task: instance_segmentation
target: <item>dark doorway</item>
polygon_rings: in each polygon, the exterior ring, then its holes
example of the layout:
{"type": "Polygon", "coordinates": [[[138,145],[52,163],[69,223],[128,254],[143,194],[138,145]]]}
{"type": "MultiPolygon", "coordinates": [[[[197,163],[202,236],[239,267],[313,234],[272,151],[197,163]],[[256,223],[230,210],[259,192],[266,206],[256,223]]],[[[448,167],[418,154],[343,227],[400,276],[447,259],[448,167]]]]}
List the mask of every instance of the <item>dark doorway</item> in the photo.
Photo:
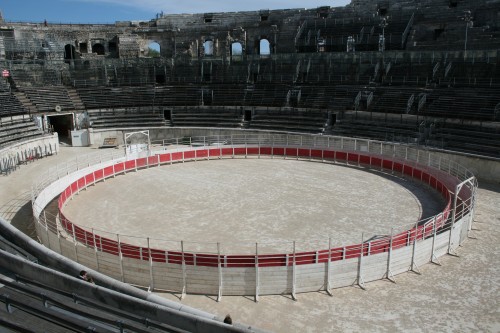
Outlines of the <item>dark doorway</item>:
{"type": "Polygon", "coordinates": [[[76,49],[73,45],[67,44],[64,49],[64,60],[65,58],[66,62],[69,62],[69,60],[73,60],[76,59],[76,49]]]}
{"type": "Polygon", "coordinates": [[[251,121],[252,119],[252,110],[245,110],[244,115],[244,121],[251,121]]]}
{"type": "Polygon", "coordinates": [[[164,118],[165,120],[169,120],[169,122],[172,118],[172,110],[170,109],[164,109],[163,112],[164,118]]]}
{"type": "Polygon", "coordinates": [[[208,90],[203,89],[205,90],[202,90],[202,99],[203,101],[202,105],[204,105],[208,106],[212,105],[213,101],[213,91],[207,89],[208,90]]]}
{"type": "Polygon", "coordinates": [[[47,115],[47,122],[49,126],[53,131],[58,133],[59,139],[62,142],[69,144],[71,144],[71,130],[74,130],[73,123],[73,114],[66,114],[62,115],[47,115]]]}
{"type": "Polygon", "coordinates": [[[156,84],[163,85],[166,83],[166,78],[164,74],[156,74],[155,79],[156,84]]]}
{"type": "Polygon", "coordinates": [[[334,113],[332,113],[331,116],[331,126],[333,127],[336,123],[336,119],[337,115],[334,113]]]}

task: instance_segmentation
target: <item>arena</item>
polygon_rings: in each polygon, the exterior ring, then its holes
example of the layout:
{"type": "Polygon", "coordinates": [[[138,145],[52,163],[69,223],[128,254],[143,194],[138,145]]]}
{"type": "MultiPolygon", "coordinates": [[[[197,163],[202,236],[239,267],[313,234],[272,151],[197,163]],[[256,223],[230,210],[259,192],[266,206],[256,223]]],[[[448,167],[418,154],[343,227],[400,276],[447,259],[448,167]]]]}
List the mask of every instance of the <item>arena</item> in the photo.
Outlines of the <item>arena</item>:
{"type": "Polygon", "coordinates": [[[349,6],[308,9],[263,10],[252,12],[157,15],[156,19],[100,25],[9,22],[0,18],[0,62],[4,77],[0,85],[0,177],[1,293],[0,325],[10,331],[79,331],[192,332],[457,331],[500,332],[498,260],[500,167],[498,2],[494,1],[353,1],[349,6]],[[75,278],[84,269],[96,281],[93,285],[75,278]],[[231,313],[233,325],[222,322],[231,313]]]}

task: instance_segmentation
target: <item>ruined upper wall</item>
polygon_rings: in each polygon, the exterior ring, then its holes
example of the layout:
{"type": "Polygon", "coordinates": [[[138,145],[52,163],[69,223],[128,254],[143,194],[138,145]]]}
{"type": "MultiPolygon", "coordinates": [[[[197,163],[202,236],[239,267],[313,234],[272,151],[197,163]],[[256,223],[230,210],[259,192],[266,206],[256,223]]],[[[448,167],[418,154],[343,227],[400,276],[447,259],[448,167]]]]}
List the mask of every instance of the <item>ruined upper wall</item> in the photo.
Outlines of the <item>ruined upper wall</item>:
{"type": "Polygon", "coordinates": [[[310,9],[265,10],[240,12],[162,15],[151,21],[129,21],[103,25],[24,23],[3,22],[0,26],[0,36],[4,37],[0,50],[5,50],[5,59],[50,59],[67,58],[69,53],[74,59],[97,58],[131,58],[148,56],[148,46],[151,40],[160,44],[162,58],[183,57],[192,59],[209,58],[227,58],[232,56],[232,47],[239,43],[242,56],[260,55],[260,41],[268,41],[270,54],[283,54],[329,52],[379,51],[380,36],[386,34],[386,50],[463,50],[465,26],[461,17],[466,9],[472,11],[473,23],[468,31],[470,38],[468,45],[469,49],[486,50],[499,45],[500,18],[499,14],[500,0],[353,0],[350,5],[343,7],[321,7],[310,9]],[[212,43],[211,54],[207,54],[206,42],[212,43]],[[350,38],[352,49],[347,46],[350,38]],[[382,27],[382,20],[388,25],[382,27]],[[57,56],[46,56],[50,53],[57,56]]]}

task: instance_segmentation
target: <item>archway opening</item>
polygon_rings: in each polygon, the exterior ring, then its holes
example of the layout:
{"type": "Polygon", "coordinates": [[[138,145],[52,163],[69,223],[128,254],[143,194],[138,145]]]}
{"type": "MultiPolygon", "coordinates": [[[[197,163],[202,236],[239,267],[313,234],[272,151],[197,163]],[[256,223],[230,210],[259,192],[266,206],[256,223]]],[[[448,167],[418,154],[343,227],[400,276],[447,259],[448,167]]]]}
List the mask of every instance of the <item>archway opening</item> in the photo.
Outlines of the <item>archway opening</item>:
{"type": "Polygon", "coordinates": [[[270,42],[266,39],[262,39],[260,40],[259,49],[259,54],[262,56],[269,56],[271,53],[271,49],[270,42]]]}
{"type": "Polygon", "coordinates": [[[96,53],[98,55],[103,55],[105,54],[105,50],[104,45],[100,44],[101,43],[97,43],[92,46],[92,53],[96,53]]]}
{"type": "Polygon", "coordinates": [[[76,47],[70,44],[66,44],[64,48],[64,59],[67,61],[76,59],[76,47]]]}
{"type": "Polygon", "coordinates": [[[242,60],[243,52],[243,48],[241,43],[239,42],[235,42],[231,44],[231,56],[233,60],[242,60]]]}
{"type": "Polygon", "coordinates": [[[211,40],[206,40],[203,45],[204,49],[204,55],[207,56],[212,56],[214,52],[214,42],[211,40]]]}
{"type": "Polygon", "coordinates": [[[152,41],[154,42],[150,42],[148,46],[148,56],[154,58],[159,58],[161,54],[161,48],[160,43],[152,41]]]}

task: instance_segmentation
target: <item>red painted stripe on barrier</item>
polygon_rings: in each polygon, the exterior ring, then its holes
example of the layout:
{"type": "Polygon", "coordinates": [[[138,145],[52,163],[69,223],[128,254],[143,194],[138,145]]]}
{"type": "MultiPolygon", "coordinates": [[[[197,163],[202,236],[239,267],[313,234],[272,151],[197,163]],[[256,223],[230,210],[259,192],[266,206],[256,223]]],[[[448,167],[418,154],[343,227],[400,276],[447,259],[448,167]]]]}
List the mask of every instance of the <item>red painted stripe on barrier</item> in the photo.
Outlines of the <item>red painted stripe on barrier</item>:
{"type": "Polygon", "coordinates": [[[345,247],[345,259],[347,259],[356,258],[360,256],[361,252],[361,244],[356,244],[354,245],[350,245],[345,247]]]}
{"type": "Polygon", "coordinates": [[[232,156],[233,154],[233,149],[231,148],[222,148],[222,155],[225,156],[229,155],[232,156]]]}
{"type": "Polygon", "coordinates": [[[403,174],[408,175],[406,176],[412,177],[413,173],[413,167],[412,167],[408,165],[404,165],[403,170],[403,174]]]}
{"type": "Polygon", "coordinates": [[[255,267],[256,260],[255,256],[249,255],[229,255],[227,256],[226,257],[226,267],[255,267]]]}
{"type": "Polygon", "coordinates": [[[136,159],[136,167],[138,168],[142,168],[147,166],[147,158],[138,158],[140,159],[136,159]]]}
{"type": "Polygon", "coordinates": [[[420,180],[422,176],[422,170],[415,168],[414,168],[413,172],[413,176],[415,179],[419,179],[420,180]]]}
{"type": "Polygon", "coordinates": [[[350,152],[347,154],[347,158],[348,162],[357,163],[358,163],[358,161],[359,155],[355,153],[350,153],[350,152]]]}
{"type": "Polygon", "coordinates": [[[122,163],[118,163],[114,165],[114,169],[115,173],[119,173],[123,172],[125,168],[124,169],[124,164],[122,163]]]}
{"type": "Polygon", "coordinates": [[[285,150],[285,154],[288,156],[292,157],[296,157],[298,154],[298,149],[296,148],[286,148],[285,150]]]}
{"type": "Polygon", "coordinates": [[[323,153],[323,158],[325,159],[334,160],[335,158],[335,151],[325,150],[323,153]]]}
{"type": "Polygon", "coordinates": [[[217,148],[218,149],[212,148],[208,150],[210,158],[211,157],[217,157],[221,156],[221,150],[217,148]]]}
{"type": "Polygon", "coordinates": [[[151,249],[151,257],[153,262],[166,262],[167,254],[166,256],[166,251],[162,250],[151,249]]]}
{"type": "Polygon", "coordinates": [[[422,175],[422,182],[429,184],[430,176],[430,175],[424,172],[422,175]]]}
{"type": "Polygon", "coordinates": [[[272,153],[272,148],[270,147],[260,147],[260,154],[263,155],[271,155],[272,153]]]}
{"type": "Polygon", "coordinates": [[[166,163],[171,161],[171,154],[169,153],[164,153],[166,154],[162,154],[158,155],[160,156],[160,163],[166,163]]]}
{"type": "Polygon", "coordinates": [[[103,173],[104,171],[104,177],[107,178],[113,176],[114,174],[113,166],[109,166],[105,168],[104,167],[103,173]]]}
{"type": "Polygon", "coordinates": [[[85,183],[88,185],[92,184],[94,181],[94,174],[92,173],[90,174],[89,174],[84,177],[85,179],[85,183]]]}
{"type": "Polygon", "coordinates": [[[384,159],[382,163],[383,163],[383,168],[388,170],[392,170],[392,168],[393,162],[390,160],[384,159]]]}
{"type": "Polygon", "coordinates": [[[183,156],[185,160],[188,159],[194,159],[196,156],[196,154],[194,150],[189,150],[191,151],[185,151],[183,152],[183,156]]]}
{"type": "Polygon", "coordinates": [[[102,237],[100,239],[100,245],[101,251],[117,255],[119,254],[118,242],[102,237]]]}
{"type": "Polygon", "coordinates": [[[259,255],[259,267],[268,267],[281,266],[285,266],[286,264],[286,255],[284,254],[270,254],[268,255],[259,255]]]}
{"type": "Polygon", "coordinates": [[[246,148],[242,147],[237,147],[239,148],[234,148],[234,155],[246,155],[246,148]]]}
{"type": "Polygon", "coordinates": [[[347,154],[346,152],[338,151],[337,151],[335,155],[336,160],[339,161],[346,161],[347,159],[347,154]]]}
{"type": "MultiPolygon", "coordinates": [[[[204,254],[196,254],[196,265],[199,266],[214,267],[218,267],[218,261],[219,263],[218,255],[204,254]]],[[[224,261],[222,256],[220,260],[222,266],[224,265],[224,261]]]]}
{"type": "Polygon", "coordinates": [[[202,149],[204,150],[196,150],[196,158],[207,158],[208,156],[208,150],[202,149]]]}
{"type": "Polygon", "coordinates": [[[157,155],[153,155],[155,156],[151,156],[147,158],[147,161],[148,165],[153,165],[158,163],[158,159],[157,155]]]}
{"type": "Polygon", "coordinates": [[[311,152],[311,157],[314,158],[318,159],[322,159],[322,150],[316,149],[312,149],[311,152]]]}
{"type": "MultiPolygon", "coordinates": [[[[311,264],[316,263],[316,251],[312,252],[304,252],[296,253],[295,257],[295,261],[296,265],[300,265],[311,264]]],[[[289,261],[289,265],[291,264],[289,261]]],[[[293,254],[292,257],[293,259],[293,254]]]]}
{"type": "Polygon", "coordinates": [[[397,172],[402,173],[403,169],[403,164],[398,162],[395,162],[393,165],[393,170],[397,172]]]}
{"type": "Polygon", "coordinates": [[[174,161],[178,161],[183,159],[183,153],[181,152],[175,152],[171,154],[171,160],[174,161]]]}
{"type": "Polygon", "coordinates": [[[361,164],[370,165],[370,156],[362,155],[359,156],[359,161],[361,164]]]}
{"type": "Polygon", "coordinates": [[[389,239],[380,239],[382,240],[377,240],[370,242],[370,254],[372,255],[381,253],[388,252],[390,244],[390,243],[389,239]]]}
{"type": "Polygon", "coordinates": [[[259,153],[259,148],[257,147],[248,147],[247,150],[247,154],[250,155],[258,155],[259,153]]]}
{"type": "Polygon", "coordinates": [[[310,156],[310,149],[299,148],[298,151],[298,153],[299,157],[304,158],[309,158],[310,156]]]}
{"type": "Polygon", "coordinates": [[[135,168],[135,160],[130,160],[132,161],[126,161],[125,164],[125,170],[134,170],[135,168]]]}
{"type": "Polygon", "coordinates": [[[383,162],[382,164],[383,159],[381,158],[376,157],[372,157],[371,160],[371,165],[374,167],[378,167],[378,168],[382,167],[383,162]]]}
{"type": "Polygon", "coordinates": [[[285,149],[280,147],[273,147],[272,150],[273,155],[278,156],[284,156],[285,154],[285,149]]]}
{"type": "Polygon", "coordinates": [[[104,171],[101,169],[99,170],[94,171],[94,175],[95,179],[96,182],[102,179],[103,179],[104,175],[104,171]]]}
{"type": "Polygon", "coordinates": [[[142,251],[140,247],[135,246],[124,243],[120,243],[120,247],[122,255],[122,256],[126,258],[141,259],[141,253],[142,251]]]}

